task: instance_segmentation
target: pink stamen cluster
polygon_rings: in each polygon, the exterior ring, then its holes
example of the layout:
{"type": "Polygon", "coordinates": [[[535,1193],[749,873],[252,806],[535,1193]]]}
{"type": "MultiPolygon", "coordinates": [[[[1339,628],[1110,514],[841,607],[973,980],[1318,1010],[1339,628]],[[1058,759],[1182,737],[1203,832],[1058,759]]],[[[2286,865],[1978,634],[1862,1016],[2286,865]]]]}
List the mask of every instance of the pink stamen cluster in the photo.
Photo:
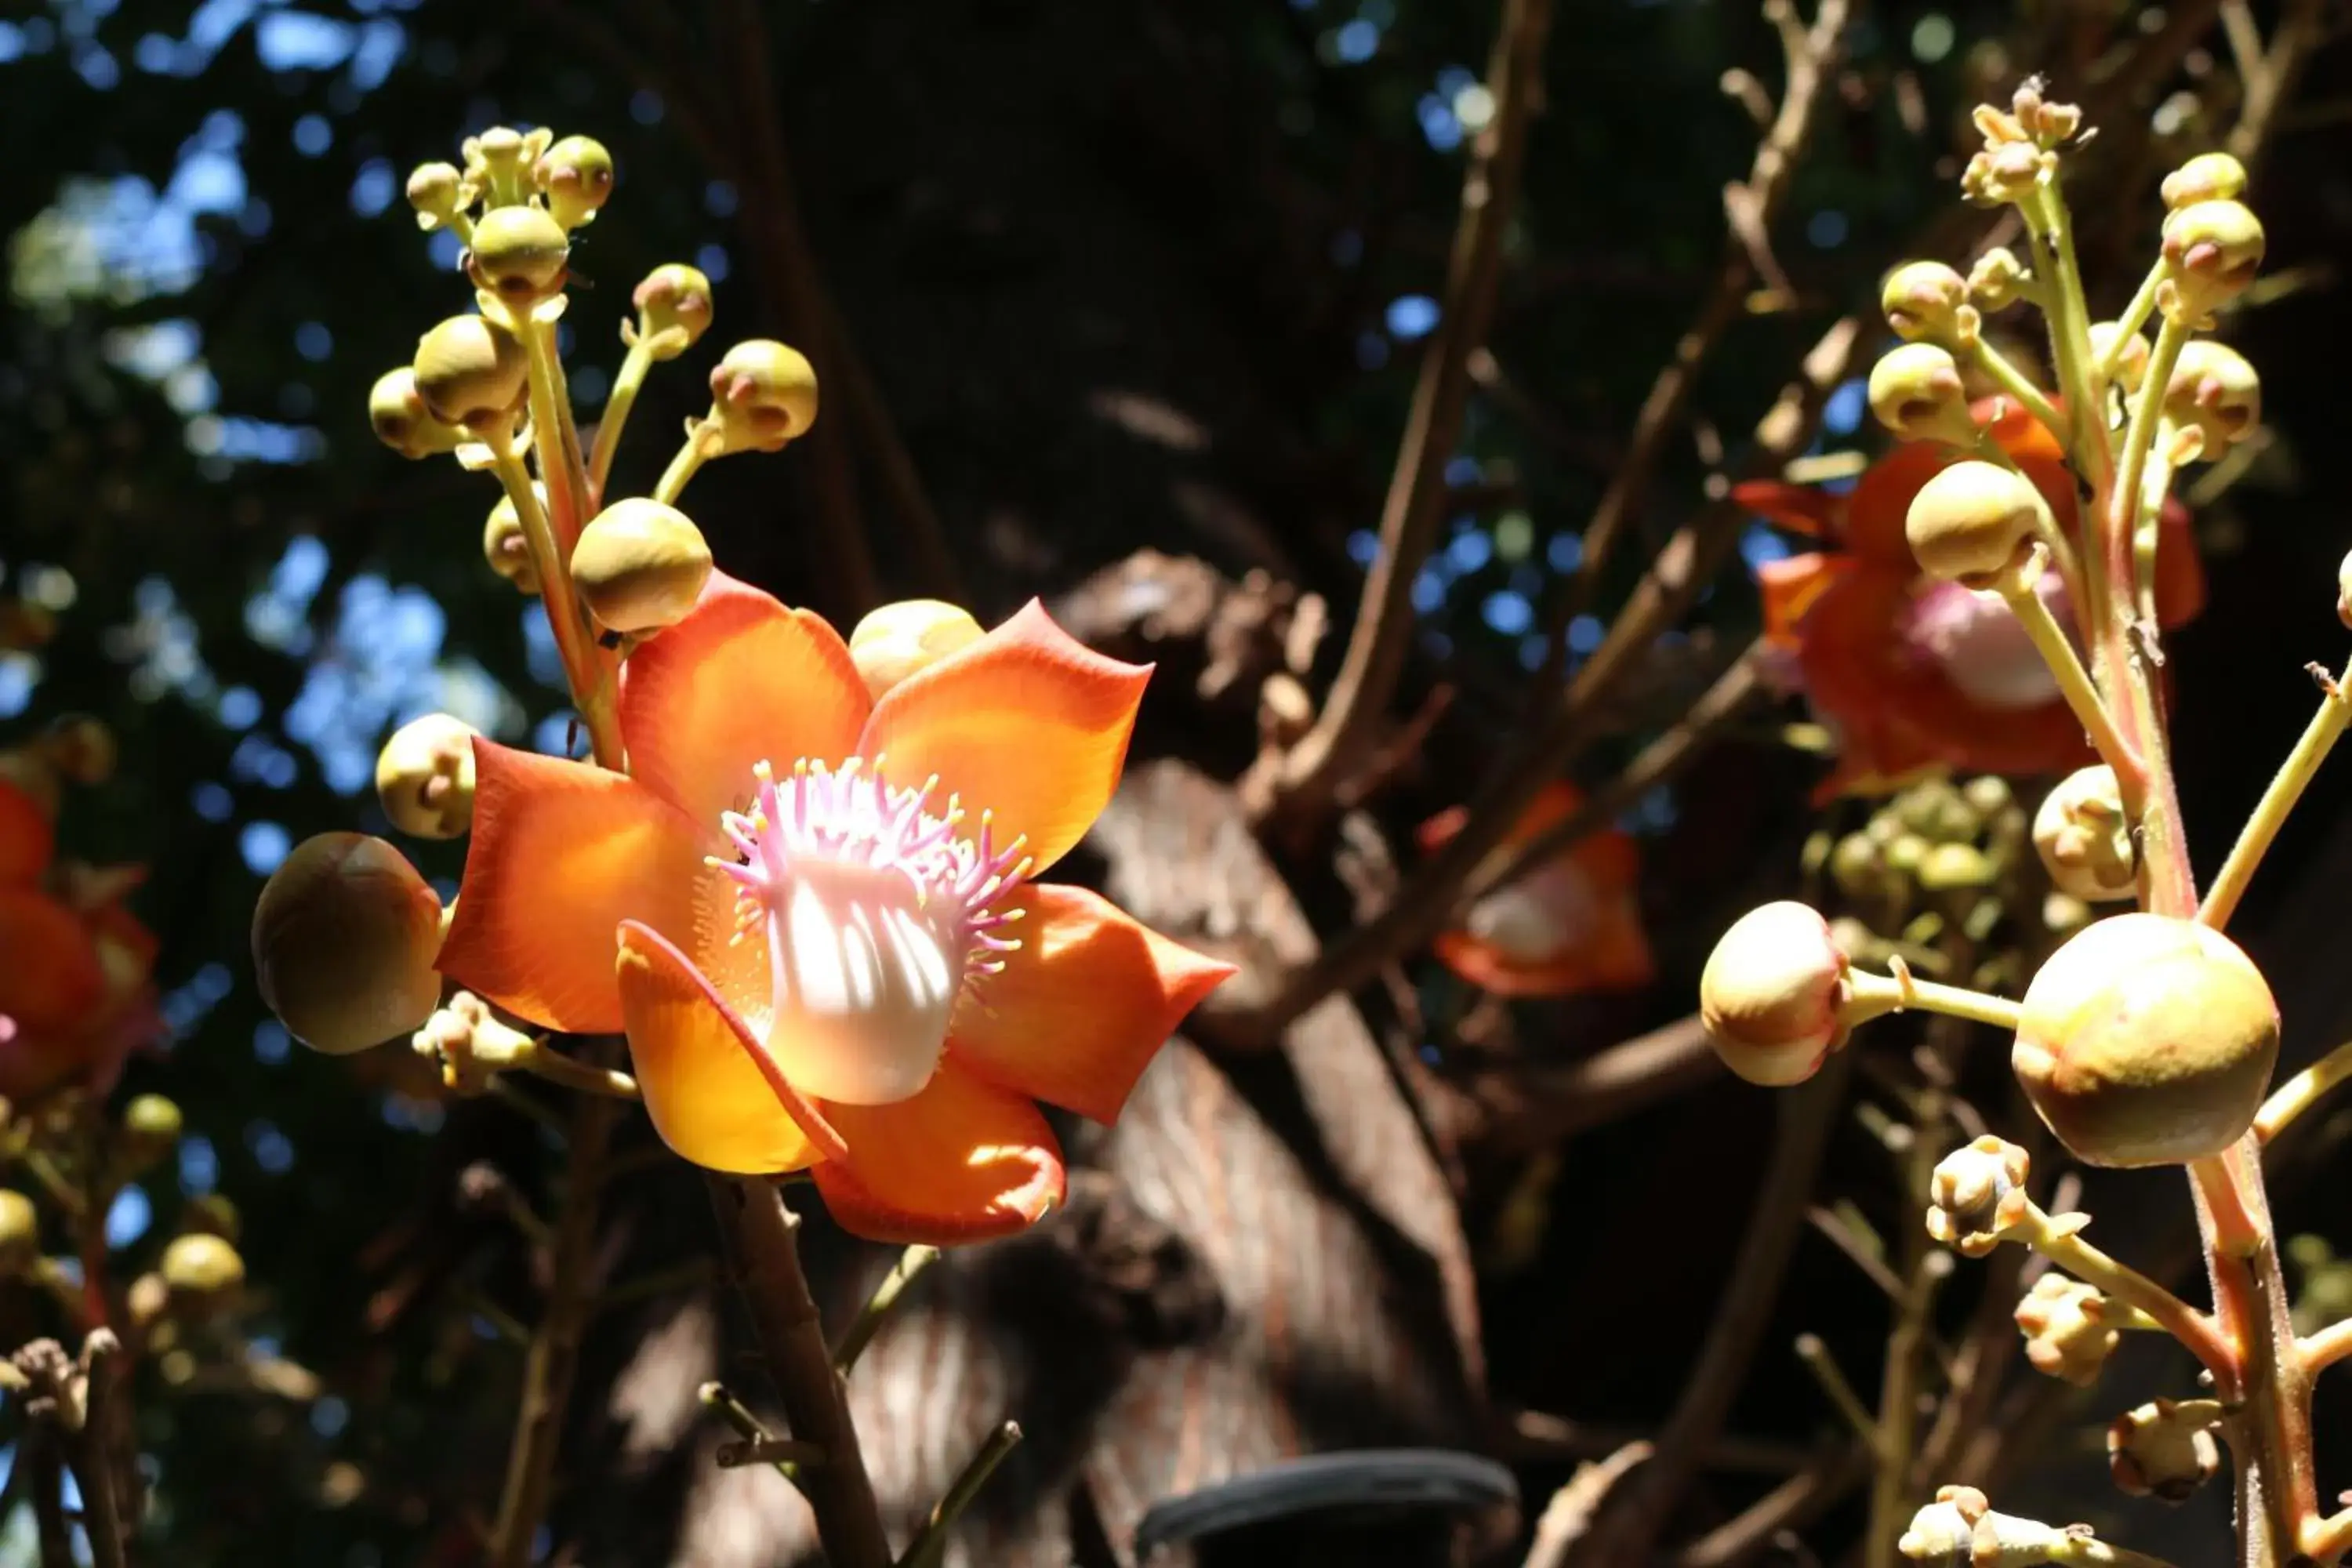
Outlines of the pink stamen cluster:
{"type": "Polygon", "coordinates": [[[917,788],[893,788],[882,770],[882,757],[871,763],[853,755],[835,770],[820,761],[797,760],[790,777],[779,783],[766,760],[753,768],[758,786],[749,812],[722,814],[721,828],[743,859],[710,861],[738,883],[737,942],[781,912],[800,863],[815,860],[894,871],[905,876],[919,907],[929,910],[933,899],[943,899],[961,912],[965,973],[995,973],[1021,942],[999,933],[1024,912],[993,909],[992,903],[1024,880],[1032,868],[1023,835],[1001,849],[995,846],[990,813],[983,810],[976,839],[958,834],[967,814],[953,795],[941,815],[926,810],[940,781],[935,774],[917,788]]]}

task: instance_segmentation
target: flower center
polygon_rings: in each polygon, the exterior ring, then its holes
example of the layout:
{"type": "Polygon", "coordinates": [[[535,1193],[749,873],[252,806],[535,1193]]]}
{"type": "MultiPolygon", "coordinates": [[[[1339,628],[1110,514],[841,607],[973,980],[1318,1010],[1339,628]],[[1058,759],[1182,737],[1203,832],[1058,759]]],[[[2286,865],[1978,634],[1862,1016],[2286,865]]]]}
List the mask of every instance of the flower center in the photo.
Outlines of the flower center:
{"type": "MultiPolygon", "coordinates": [[[[2062,696],[2054,678],[2011,611],[1996,595],[1978,593],[1955,584],[1937,583],[1916,595],[1906,618],[1907,637],[1968,700],[1983,708],[2005,712],[2037,708],[2062,696]]],[[[2061,578],[2054,571],[2045,576],[2038,590],[2063,626],[2072,625],[2061,578]]]]}
{"type": "Polygon", "coordinates": [[[985,812],[976,838],[959,834],[966,814],[952,797],[940,815],[929,810],[936,777],[917,788],[892,788],[876,762],[852,757],[835,770],[804,759],[781,782],[765,761],[754,769],[757,788],[748,812],[724,814],[721,826],[741,859],[711,861],[738,884],[738,940],[756,930],[764,936],[771,969],[771,1012],[765,1046],[783,1076],[811,1096],[848,1104],[884,1105],[909,1099],[926,1086],[941,1058],[954,1001],[970,973],[994,972],[1018,942],[999,932],[1021,912],[991,907],[1030,870],[1020,837],[1000,850],[985,812]]]}
{"type": "Polygon", "coordinates": [[[1600,914],[1599,902],[1588,876],[1572,861],[1562,859],[1474,903],[1465,922],[1468,931],[1517,963],[1541,963],[1587,941],[1595,931],[1600,914]]]}

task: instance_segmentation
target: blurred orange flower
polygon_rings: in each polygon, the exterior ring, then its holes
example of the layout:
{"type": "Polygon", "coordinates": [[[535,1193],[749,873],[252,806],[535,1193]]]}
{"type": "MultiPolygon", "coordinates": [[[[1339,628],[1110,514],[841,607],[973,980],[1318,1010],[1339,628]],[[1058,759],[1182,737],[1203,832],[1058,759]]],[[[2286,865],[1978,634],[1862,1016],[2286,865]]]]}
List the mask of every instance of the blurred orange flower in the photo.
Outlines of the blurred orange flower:
{"type": "MultiPolygon", "coordinates": [[[[1611,828],[1586,835],[1539,863],[1528,875],[1474,901],[1458,928],[1441,933],[1433,945],[1440,960],[1462,978],[1500,995],[1520,997],[1634,989],[1651,984],[1656,970],[1637,905],[1638,852],[1631,836],[1611,828]]],[[[1584,803],[1580,793],[1566,782],[1547,784],[1505,841],[1514,847],[1529,844],[1575,814],[1584,803]]],[[[1423,850],[1433,850],[1458,834],[1467,816],[1459,805],[1428,820],[1418,832],[1423,850]]]]}
{"type": "MultiPolygon", "coordinates": [[[[1845,496],[1771,480],[1736,486],[1735,500],[1772,521],[1831,547],[1760,566],[1767,650],[1780,657],[1840,747],[1837,766],[1815,791],[1817,804],[1847,794],[1884,794],[1925,773],[1940,770],[2014,774],[2053,773],[2092,760],[2086,739],[2038,654],[1999,598],[1923,576],[1910,554],[1903,529],[1912,498],[1955,454],[1938,445],[1901,445],[1874,464],[1845,496]]],[[[2055,441],[2041,424],[2008,399],[1979,403],[1976,416],[2040,489],[2062,530],[2072,531],[2077,519],[2074,484],[2055,441]]],[[[2158,548],[2156,595],[2158,619],[2168,629],[2193,618],[2204,605],[2205,583],[2184,508],[2168,503],[2158,548]]],[[[2068,625],[2062,578],[2053,570],[2042,589],[2068,625]]]]}
{"type": "Polygon", "coordinates": [[[143,868],[94,868],[56,859],[52,823],[37,799],[14,784],[0,780],[0,1097],[24,1100],[76,1079],[101,1092],[110,1088],[128,1055],[160,1034],[151,978],[156,946],[154,939],[123,906],[123,900],[144,877],[143,868]]]}
{"type": "Polygon", "coordinates": [[[625,1032],[647,1112],[670,1147],[698,1165],[743,1173],[810,1169],[834,1215],[851,1232],[880,1240],[959,1242],[1017,1231],[1062,1198],[1065,1167],[1039,1100],[1109,1122],[1172,1029],[1232,969],[1155,934],[1092,892],[1030,880],[1074,847],[1112,795],[1149,670],[1093,654],[1031,606],[872,700],[843,640],[824,620],[718,574],[693,612],[630,657],[619,703],[631,776],[479,742],[472,841],[441,968],[460,984],[519,1016],[569,1033],[625,1032]]]}

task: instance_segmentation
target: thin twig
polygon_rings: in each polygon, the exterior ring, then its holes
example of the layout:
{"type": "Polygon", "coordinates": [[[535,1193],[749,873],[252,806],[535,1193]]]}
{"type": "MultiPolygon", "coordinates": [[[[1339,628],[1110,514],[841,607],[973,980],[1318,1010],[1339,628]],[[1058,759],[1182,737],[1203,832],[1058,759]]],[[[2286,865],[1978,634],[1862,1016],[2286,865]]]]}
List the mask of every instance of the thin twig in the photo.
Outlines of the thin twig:
{"type": "Polygon", "coordinates": [[[739,1443],[721,1446],[715,1455],[716,1462],[720,1468],[736,1468],[756,1464],[790,1465],[796,1470],[808,1470],[823,1467],[824,1451],[815,1445],[799,1440],[769,1436],[750,1438],[739,1443]]]}
{"type": "Polygon", "coordinates": [[[81,1496],[83,1522],[90,1543],[94,1568],[128,1568],[122,1512],[118,1495],[111,1436],[120,1342],[110,1330],[94,1329],[85,1341],[81,1357],[85,1393],[79,1429],[68,1452],[81,1496]]]}
{"type": "Polygon", "coordinates": [[[908,1247],[854,1320],[832,1354],[835,1365],[845,1377],[905,1290],[941,1257],[940,1247],[918,1244],[908,1247]]]}
{"type": "Polygon", "coordinates": [[[1593,1516],[1618,1481],[1650,1457],[1654,1448],[1646,1440],[1628,1443],[1601,1460],[1580,1465],[1570,1480],[1556,1490],[1538,1522],[1523,1568],[1559,1568],[1570,1549],[1589,1531],[1593,1516]]]}
{"type": "Polygon", "coordinates": [[[29,1485],[41,1568],[76,1568],[63,1500],[64,1467],[61,1455],[63,1437],[53,1415],[30,1422],[23,1440],[23,1451],[31,1477],[29,1485]]]}
{"type": "Polygon", "coordinates": [[[997,1427],[956,1478],[899,1562],[899,1568],[936,1568],[944,1559],[948,1537],[958,1519],[974,1501],[991,1476],[1023,1438],[1022,1428],[1008,1419],[997,1427]]]}
{"type": "Polygon", "coordinates": [[[1731,1568],[1761,1552],[1773,1539],[1828,1511],[1868,1473],[1871,1461],[1865,1449],[1858,1445],[1835,1457],[1822,1459],[1772,1489],[1740,1513],[1685,1545],[1674,1560],[1674,1568],[1731,1568]]]}

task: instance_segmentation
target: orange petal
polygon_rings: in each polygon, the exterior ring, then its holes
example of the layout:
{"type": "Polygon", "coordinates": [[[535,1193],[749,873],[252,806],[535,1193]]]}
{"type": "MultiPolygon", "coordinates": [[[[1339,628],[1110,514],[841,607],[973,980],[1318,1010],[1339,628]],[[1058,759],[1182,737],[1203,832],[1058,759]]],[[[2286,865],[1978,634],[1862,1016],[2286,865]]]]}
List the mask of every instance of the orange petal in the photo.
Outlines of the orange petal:
{"type": "Polygon", "coordinates": [[[1761,479],[1738,482],[1732,487],[1729,497],[1736,504],[1790,531],[1826,542],[1834,537],[1843,499],[1815,486],[1799,485],[1778,479],[1761,479]]]}
{"type": "Polygon", "coordinates": [[[634,777],[715,832],[719,813],[741,805],[752,789],[752,766],[766,759],[783,775],[801,759],[837,763],[853,750],[871,704],[845,643],[825,620],[807,611],[789,610],[771,595],[716,573],[686,618],[642,645],[626,661],[619,716],[634,777]]]}
{"type": "Polygon", "coordinates": [[[1800,626],[1810,608],[1853,563],[1825,554],[1815,552],[1791,556],[1758,566],[1757,576],[1763,616],[1763,637],[1768,646],[1792,650],[1801,644],[1800,626]]]}
{"type": "Polygon", "coordinates": [[[824,1108],[847,1143],[847,1155],[815,1165],[814,1177],[837,1223],[853,1234],[879,1242],[949,1245],[986,1239],[1024,1230],[1062,1201],[1066,1179],[1057,1143],[1044,1117],[1027,1099],[989,1084],[950,1057],[919,1095],[897,1104],[871,1107],[829,1104],[824,1108]]]}
{"type": "Polygon", "coordinates": [[[438,962],[441,971],[493,1003],[549,1027],[579,1033],[612,1033],[622,1028],[622,1004],[613,968],[615,929],[623,920],[636,919],[663,932],[688,938],[697,923],[698,904],[732,898],[713,889],[719,879],[703,866],[704,836],[677,809],[630,778],[583,763],[523,752],[477,738],[477,793],[470,842],[455,915],[438,962]]]}
{"type": "Polygon", "coordinates": [[[2161,626],[2168,629],[2184,625],[2201,613],[2207,598],[2206,579],[2188,509],[2174,499],[2168,499],[2160,513],[2155,587],[2157,615],[2161,626]]]}
{"type": "Polygon", "coordinates": [[[27,791],[0,779],[0,887],[26,886],[37,879],[49,864],[54,851],[53,827],[37,801],[27,791]]]}
{"type": "Polygon", "coordinates": [[[857,747],[862,756],[886,756],[892,781],[915,784],[935,773],[944,792],[959,796],[967,813],[992,813],[995,843],[1002,847],[1023,834],[1035,870],[1045,869],[1077,842],[1108,803],[1119,778],[1138,705],[1151,670],[1094,653],[1062,631],[1035,601],[979,640],[891,689],[875,708],[857,747]]]}
{"type": "Polygon", "coordinates": [[[13,1018],[27,1033],[69,1028],[82,1022],[105,996],[105,977],[99,953],[82,920],[63,904],[43,893],[27,889],[0,888],[0,1014],[13,1018]]]}
{"type": "Polygon", "coordinates": [[[1003,972],[969,980],[960,996],[950,1028],[950,1053],[993,1084],[1108,1123],[1117,1118],[1135,1082],[1183,1017],[1235,969],[1203,956],[1146,928],[1097,893],[1068,886],[1039,885],[1022,888],[1001,907],[1024,909],[1028,916],[1017,928],[1024,945],[1006,957],[1003,972]]]}
{"type": "Polygon", "coordinates": [[[704,976],[661,935],[636,921],[624,921],[618,932],[617,977],[633,1068],[647,1113],[665,1142],[683,1158],[704,1168],[738,1173],[763,1173],[801,1169],[844,1150],[839,1138],[815,1107],[783,1080],[742,1020],[704,976]]]}
{"type": "Polygon", "coordinates": [[[1616,894],[1633,887],[1638,879],[1640,853],[1633,837],[1621,829],[1606,828],[1591,833],[1572,844],[1566,852],[1596,889],[1616,894]]]}
{"type": "Polygon", "coordinates": [[[1629,900],[1619,900],[1607,909],[1601,924],[1589,940],[1544,960],[1532,962],[1513,955],[1482,939],[1459,931],[1442,933],[1433,944],[1438,958],[1458,975],[1489,992],[1504,997],[1559,996],[1583,993],[1640,989],[1654,981],[1656,970],[1646,935],[1629,900]]]}
{"type": "Polygon", "coordinates": [[[1868,468],[1848,497],[1845,521],[1840,541],[1856,558],[1885,565],[1899,566],[1906,572],[1916,570],[1904,530],[1911,501],[1925,484],[1954,458],[1950,449],[1933,443],[1916,442],[1897,446],[1868,468]]]}

